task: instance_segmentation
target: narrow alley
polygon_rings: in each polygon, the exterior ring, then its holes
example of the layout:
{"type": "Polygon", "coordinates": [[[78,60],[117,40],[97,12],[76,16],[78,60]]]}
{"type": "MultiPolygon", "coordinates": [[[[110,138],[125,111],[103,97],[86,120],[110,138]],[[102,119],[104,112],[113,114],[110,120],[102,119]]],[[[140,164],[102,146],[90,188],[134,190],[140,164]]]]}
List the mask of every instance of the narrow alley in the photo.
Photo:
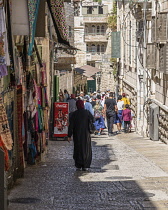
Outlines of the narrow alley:
{"type": "Polygon", "coordinates": [[[168,151],[168,147],[159,141],[153,141],[144,138],[134,133],[126,134],[122,133],[112,137],[108,137],[106,132],[105,135],[98,136],[92,135],[92,143],[93,157],[91,167],[89,171],[76,171],[73,159],[73,142],[61,141],[49,141],[47,157],[45,161],[33,166],[25,168],[25,174],[24,178],[18,179],[14,188],[9,192],[8,197],[9,203],[8,210],[60,210],[65,209],[86,210],[97,210],[101,209],[114,210],[149,209],[168,209],[168,158],[165,158],[168,151]]]}

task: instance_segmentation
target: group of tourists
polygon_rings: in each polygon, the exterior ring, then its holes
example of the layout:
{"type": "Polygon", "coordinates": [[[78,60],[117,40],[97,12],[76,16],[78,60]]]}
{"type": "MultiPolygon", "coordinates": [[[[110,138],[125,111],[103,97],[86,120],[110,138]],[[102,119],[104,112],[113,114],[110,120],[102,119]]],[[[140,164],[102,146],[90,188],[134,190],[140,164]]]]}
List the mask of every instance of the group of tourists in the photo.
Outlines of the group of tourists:
{"type": "Polygon", "coordinates": [[[69,103],[69,116],[68,139],[69,143],[73,136],[74,147],[74,152],[73,156],[77,170],[81,170],[85,171],[90,167],[92,158],[91,139],[91,132],[89,128],[90,121],[94,124],[95,128],[95,135],[99,135],[103,134],[103,130],[107,127],[109,136],[115,135],[123,131],[127,133],[130,132],[130,128],[132,117],[132,113],[130,107],[130,102],[125,93],[119,95],[117,99],[115,97],[115,93],[110,91],[99,93],[101,92],[95,92],[91,94],[84,95],[83,91],[77,96],[74,94],[69,94],[65,89],[63,94],[61,100],[69,103]],[[115,123],[117,126],[117,132],[113,133],[113,129],[115,123]],[[124,128],[122,131],[122,127],[124,128]]]}

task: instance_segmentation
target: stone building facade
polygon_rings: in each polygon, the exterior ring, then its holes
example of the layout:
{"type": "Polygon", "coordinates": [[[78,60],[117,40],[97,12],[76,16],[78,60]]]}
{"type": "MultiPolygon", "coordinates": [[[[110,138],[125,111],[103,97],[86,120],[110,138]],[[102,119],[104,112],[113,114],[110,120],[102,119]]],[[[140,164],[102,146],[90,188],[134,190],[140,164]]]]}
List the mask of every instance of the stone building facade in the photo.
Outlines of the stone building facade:
{"type": "Polygon", "coordinates": [[[119,1],[117,5],[118,11],[118,31],[121,31],[121,57],[119,60],[119,83],[120,93],[124,92],[128,94],[131,100],[131,107],[135,113],[136,121],[136,131],[142,135],[150,137],[153,140],[160,140],[168,144],[168,76],[168,68],[167,64],[168,58],[167,43],[168,39],[167,34],[167,28],[168,24],[167,20],[168,14],[168,5],[167,1],[160,0],[156,1],[152,0],[150,1],[143,1],[123,2],[119,1]]]}
{"type": "Polygon", "coordinates": [[[73,50],[74,42],[74,8],[73,3],[70,2],[72,1],[64,1],[65,14],[65,18],[68,35],[68,39],[70,44],[72,47],[69,48],[65,46],[61,46],[58,44],[55,45],[55,57],[54,68],[55,72],[54,73],[59,79],[59,89],[61,89],[63,91],[65,88],[70,94],[73,93],[73,88],[74,78],[73,67],[76,62],[75,57],[76,50],[74,48],[73,50]]]}
{"type": "Polygon", "coordinates": [[[110,66],[111,50],[111,41],[110,30],[107,23],[107,18],[112,9],[112,1],[108,1],[102,0],[101,3],[97,1],[89,0],[84,1],[78,0],[74,0],[75,17],[74,18],[74,33],[75,47],[79,49],[76,55],[76,62],[75,67],[79,67],[85,65],[90,65],[99,68],[100,72],[95,75],[96,85],[96,90],[100,89],[101,91],[105,91],[109,89],[113,91],[115,90],[114,82],[114,78],[112,72],[112,67],[110,66]]]}

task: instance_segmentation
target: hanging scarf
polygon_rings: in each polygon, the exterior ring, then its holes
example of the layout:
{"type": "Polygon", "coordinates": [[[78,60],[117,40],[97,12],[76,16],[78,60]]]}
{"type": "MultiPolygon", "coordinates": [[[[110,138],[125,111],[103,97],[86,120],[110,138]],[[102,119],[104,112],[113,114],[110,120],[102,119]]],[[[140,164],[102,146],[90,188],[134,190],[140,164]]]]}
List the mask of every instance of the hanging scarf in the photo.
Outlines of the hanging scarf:
{"type": "Polygon", "coordinates": [[[8,66],[10,65],[10,61],[9,57],[8,48],[7,38],[6,29],[6,24],[4,8],[2,7],[0,7],[0,78],[4,76],[8,75],[7,68],[7,64],[8,66]]]}
{"type": "Polygon", "coordinates": [[[30,42],[28,51],[28,55],[32,55],[33,47],[34,43],[34,39],[35,35],[36,25],[38,13],[39,6],[40,0],[28,0],[28,11],[29,15],[30,31],[30,42]]]}
{"type": "Polygon", "coordinates": [[[3,142],[5,146],[8,150],[11,150],[13,145],[13,141],[11,135],[10,128],[9,130],[9,125],[6,112],[4,104],[3,104],[1,100],[0,105],[0,134],[3,142]]]}
{"type": "Polygon", "coordinates": [[[4,154],[5,167],[5,171],[7,171],[9,168],[9,157],[7,149],[5,146],[4,141],[3,143],[2,139],[0,135],[0,148],[3,150],[4,154]]]}

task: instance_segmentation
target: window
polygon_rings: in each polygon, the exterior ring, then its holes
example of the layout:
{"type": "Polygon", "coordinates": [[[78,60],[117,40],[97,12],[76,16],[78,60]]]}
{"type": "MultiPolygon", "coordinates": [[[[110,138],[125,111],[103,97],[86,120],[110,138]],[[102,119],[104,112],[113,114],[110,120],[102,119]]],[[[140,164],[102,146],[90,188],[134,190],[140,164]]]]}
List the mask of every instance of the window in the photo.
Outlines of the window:
{"type": "Polygon", "coordinates": [[[97,34],[100,34],[100,26],[97,26],[97,34]]]}
{"type": "Polygon", "coordinates": [[[100,54],[100,45],[97,45],[97,53],[100,54]]]}
{"type": "Polygon", "coordinates": [[[80,7],[78,2],[74,2],[74,16],[79,16],[80,7]]]}
{"type": "Polygon", "coordinates": [[[105,51],[105,46],[103,45],[101,45],[101,52],[104,53],[105,51]]]}
{"type": "Polygon", "coordinates": [[[85,29],[85,34],[88,35],[88,26],[86,24],[85,29]]]}
{"type": "Polygon", "coordinates": [[[104,35],[105,33],[105,28],[102,24],[101,29],[101,34],[104,35]]]}
{"type": "Polygon", "coordinates": [[[89,88],[89,92],[92,93],[93,93],[93,88],[89,88]]]}
{"type": "Polygon", "coordinates": [[[88,6],[87,9],[87,14],[92,14],[92,10],[93,10],[92,6],[88,6]]]}
{"type": "Polygon", "coordinates": [[[103,14],[103,8],[104,7],[100,6],[98,8],[98,14],[103,14]]]}
{"type": "Polygon", "coordinates": [[[92,25],[92,33],[95,34],[95,27],[96,26],[92,25]]]}
{"type": "Polygon", "coordinates": [[[89,50],[89,47],[87,43],[86,47],[86,51],[88,54],[89,50]]]}
{"type": "Polygon", "coordinates": [[[96,50],[96,46],[93,44],[92,43],[91,50],[92,54],[95,54],[96,50]]]}
{"type": "Polygon", "coordinates": [[[72,29],[70,25],[69,28],[69,37],[72,37],[72,29]]]}

